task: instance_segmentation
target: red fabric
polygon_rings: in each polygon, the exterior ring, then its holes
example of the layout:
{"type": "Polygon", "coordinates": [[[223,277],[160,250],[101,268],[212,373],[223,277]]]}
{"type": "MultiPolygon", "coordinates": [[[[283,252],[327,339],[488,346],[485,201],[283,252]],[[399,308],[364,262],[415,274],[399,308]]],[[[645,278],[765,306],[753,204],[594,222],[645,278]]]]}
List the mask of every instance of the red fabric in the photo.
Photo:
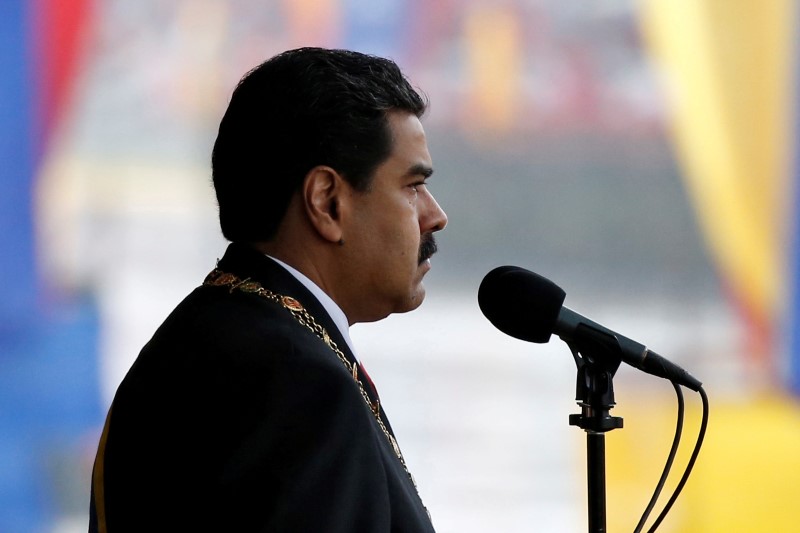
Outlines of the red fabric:
{"type": "Polygon", "coordinates": [[[38,111],[37,126],[43,145],[55,128],[68,100],[86,40],[85,36],[90,16],[92,4],[91,0],[30,0],[33,47],[35,58],[36,69],[33,74],[36,78],[38,90],[36,106],[38,111]]]}
{"type": "Polygon", "coordinates": [[[359,361],[358,365],[360,374],[363,375],[366,381],[369,385],[376,399],[380,399],[378,394],[377,389],[374,384],[374,383],[367,372],[363,364],[359,361]]]}

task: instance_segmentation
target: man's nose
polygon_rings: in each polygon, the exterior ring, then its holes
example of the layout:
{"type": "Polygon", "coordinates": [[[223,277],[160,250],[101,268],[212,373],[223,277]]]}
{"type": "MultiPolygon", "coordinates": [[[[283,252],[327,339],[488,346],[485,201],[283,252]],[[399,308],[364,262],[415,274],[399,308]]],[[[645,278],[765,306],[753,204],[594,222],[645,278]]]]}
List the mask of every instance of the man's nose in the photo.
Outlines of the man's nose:
{"type": "Polygon", "coordinates": [[[429,206],[428,206],[426,219],[423,228],[423,232],[432,231],[439,231],[445,228],[449,219],[446,214],[432,195],[429,195],[429,206]]]}

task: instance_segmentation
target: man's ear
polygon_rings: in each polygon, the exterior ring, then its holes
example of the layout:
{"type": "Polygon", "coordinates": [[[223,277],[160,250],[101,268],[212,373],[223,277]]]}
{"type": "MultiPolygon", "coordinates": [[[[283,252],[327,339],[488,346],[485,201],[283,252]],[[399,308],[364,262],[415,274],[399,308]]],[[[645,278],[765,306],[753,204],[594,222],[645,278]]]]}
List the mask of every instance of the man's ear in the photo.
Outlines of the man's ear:
{"type": "Polygon", "coordinates": [[[340,209],[343,195],[346,191],[347,184],[343,177],[331,167],[325,166],[318,166],[311,169],[307,174],[303,183],[302,196],[305,210],[311,224],[322,238],[328,241],[336,243],[341,241],[342,237],[341,216],[340,209]]]}

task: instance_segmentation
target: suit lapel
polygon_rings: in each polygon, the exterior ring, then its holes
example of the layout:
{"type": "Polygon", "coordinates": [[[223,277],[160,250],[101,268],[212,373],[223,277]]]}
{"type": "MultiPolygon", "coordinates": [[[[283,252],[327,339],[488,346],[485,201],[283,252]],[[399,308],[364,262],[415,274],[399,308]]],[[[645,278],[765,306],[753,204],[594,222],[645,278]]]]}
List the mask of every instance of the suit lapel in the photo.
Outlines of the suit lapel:
{"type": "Polygon", "coordinates": [[[324,307],[304,285],[279,264],[260,252],[246,245],[234,243],[228,247],[225,254],[218,264],[219,269],[233,274],[243,279],[249,278],[260,283],[263,287],[283,296],[289,296],[299,301],[309,313],[326,331],[351,364],[357,364],[356,358],[336,325],[324,307]]]}
{"type": "MultiPolygon", "coordinates": [[[[228,247],[223,258],[219,260],[218,268],[242,279],[248,279],[259,282],[263,287],[283,296],[289,296],[299,301],[319,324],[324,327],[328,334],[345,356],[351,365],[358,366],[358,361],[336,325],[321,303],[317,299],[305,286],[283,267],[260,252],[246,245],[234,243],[228,247]]],[[[375,386],[363,373],[358,378],[372,403],[380,405],[380,416],[390,434],[395,435],[381,404],[375,386]]]]}

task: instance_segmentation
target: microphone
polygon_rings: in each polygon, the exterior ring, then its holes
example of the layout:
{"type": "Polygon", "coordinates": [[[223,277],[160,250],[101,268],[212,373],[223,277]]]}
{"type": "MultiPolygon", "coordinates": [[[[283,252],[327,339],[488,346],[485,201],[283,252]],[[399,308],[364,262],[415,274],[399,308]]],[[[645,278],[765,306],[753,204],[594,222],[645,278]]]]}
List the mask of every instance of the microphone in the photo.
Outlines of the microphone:
{"type": "Polygon", "coordinates": [[[547,343],[554,332],[566,343],[600,344],[613,347],[622,361],[645,372],[685,386],[694,391],[699,391],[703,384],[680,367],[635,341],[590,320],[562,305],[566,295],[565,291],[548,279],[523,268],[514,266],[503,266],[494,269],[485,276],[479,288],[478,295],[479,307],[488,320],[501,331],[515,338],[534,343],[547,343]]]}

